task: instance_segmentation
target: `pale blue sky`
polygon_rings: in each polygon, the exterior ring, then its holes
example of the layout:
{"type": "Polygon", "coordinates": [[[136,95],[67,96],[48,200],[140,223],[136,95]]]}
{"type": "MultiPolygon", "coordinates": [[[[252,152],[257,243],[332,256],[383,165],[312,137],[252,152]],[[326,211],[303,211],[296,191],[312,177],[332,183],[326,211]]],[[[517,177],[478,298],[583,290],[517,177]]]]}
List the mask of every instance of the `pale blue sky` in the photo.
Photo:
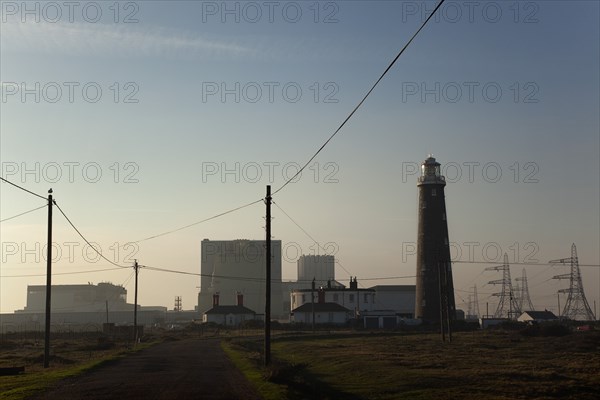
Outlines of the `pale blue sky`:
{"type": "MultiPolygon", "coordinates": [[[[268,170],[264,163],[276,162],[274,190],[283,183],[282,165],[305,162],[347,115],[423,20],[408,11],[433,6],[433,2],[345,1],[319,3],[319,24],[314,22],[315,1],[278,2],[272,24],[265,8],[262,20],[252,24],[240,14],[240,22],[202,13],[225,3],[139,1],[123,4],[116,24],[110,2],[99,2],[104,16],[96,23],[86,22],[79,10],[73,23],[64,17],[53,24],[40,8],[40,21],[22,21],[19,12],[2,5],[0,78],[3,92],[0,114],[2,175],[42,195],[52,186],[57,201],[83,233],[114,258],[109,246],[139,239],[197,221],[264,196],[268,170]],[[203,164],[214,163],[231,167],[262,164],[263,178],[255,183],[202,175],[203,164]],[[223,83],[231,88],[238,82],[242,86],[255,82],[265,90],[256,104],[243,95],[237,104],[229,94],[223,103],[218,95],[203,97],[203,86],[223,83]],[[60,100],[52,104],[42,92],[40,101],[7,92],[24,83],[31,89],[36,84],[58,83],[64,90],[60,100]],[[36,162],[43,168],[55,162],[62,166],[63,178],[54,183],[34,176],[6,175],[12,165],[33,167],[36,162]],[[80,87],[90,82],[104,90],[98,103],[85,102],[80,87]],[[99,165],[103,174],[98,183],[88,183],[81,173],[81,165],[99,165]],[[280,88],[290,83],[302,89],[302,98],[294,103],[285,100],[280,88]],[[303,10],[297,23],[288,22],[281,13],[284,6],[303,10]],[[72,183],[67,180],[65,162],[79,163],[72,183]],[[68,100],[64,82],[78,82],[72,104],[68,100]],[[269,102],[264,82],[276,82],[273,102],[269,102]],[[134,89],[138,103],[123,103],[123,97],[134,89]],[[138,23],[123,23],[124,15],[134,10],[138,23]],[[115,81],[120,91],[119,103],[113,100],[115,81]],[[337,23],[321,22],[332,11],[337,23]],[[130,171],[137,183],[122,182],[130,171]],[[320,91],[317,103],[314,99],[316,81],[320,91]],[[338,103],[324,103],[327,93],[338,103]],[[115,184],[114,163],[121,172],[115,184]]],[[[515,261],[523,261],[534,247],[538,262],[569,256],[571,242],[577,243],[581,264],[600,264],[599,155],[599,5],[594,1],[481,2],[470,22],[465,2],[448,2],[438,23],[432,19],[356,115],[315,161],[320,163],[276,196],[274,200],[321,243],[334,242],[340,247],[336,255],[346,270],[360,278],[414,275],[416,258],[401,249],[416,240],[416,175],[401,175],[432,152],[442,164],[460,165],[464,175],[446,188],[450,238],[467,258],[468,242],[479,242],[474,259],[483,260],[482,249],[502,248],[515,261]],[[503,176],[495,183],[481,173],[486,162],[500,167],[503,176]],[[323,183],[329,163],[335,163],[337,183],[323,183]],[[434,89],[439,83],[439,103],[431,93],[421,98],[423,88],[434,89]],[[474,181],[468,182],[466,163],[476,163],[474,181]],[[503,91],[497,102],[487,100],[497,87],[503,91]],[[458,7],[463,13],[456,23],[451,22],[458,7]],[[462,97],[455,102],[456,87],[462,88],[462,97]],[[474,88],[472,102],[468,97],[468,85],[474,88]],[[498,8],[503,14],[493,23],[498,8]]],[[[259,204],[210,222],[141,244],[135,256],[143,264],[199,272],[201,239],[264,238],[264,207],[259,204]]],[[[26,284],[44,284],[44,277],[6,278],[10,275],[43,274],[46,266],[22,250],[45,242],[45,213],[41,210],[1,224],[3,249],[18,243],[17,255],[3,254],[0,288],[2,313],[25,306],[26,284]]],[[[172,306],[174,296],[182,295],[184,308],[194,308],[199,279],[148,271],[142,273],[141,304],[172,306]]],[[[566,270],[528,266],[534,305],[556,309],[556,290],[568,284],[547,279],[566,270]]],[[[454,264],[456,289],[465,290],[477,283],[482,305],[493,287],[483,285],[498,276],[481,270],[487,265],[454,264]]],[[[308,238],[274,207],[273,236],[310,254],[314,250],[308,238]]],[[[4,219],[44,203],[3,183],[1,190],[1,214],[4,219]]],[[[55,276],[54,283],[125,282],[131,271],[55,276]]],[[[100,269],[108,263],[88,263],[79,251],[72,262],[64,260],[55,264],[56,272],[100,269]]],[[[582,268],[588,301],[599,300],[600,268],[582,268]]],[[[54,240],[60,243],[81,241],[57,213],[54,240]]],[[[283,262],[283,277],[295,278],[295,262],[283,262]]],[[[364,285],[415,283],[410,279],[362,282],[364,285]]],[[[348,274],[338,266],[337,279],[346,282],[348,274]]],[[[511,271],[517,276],[523,267],[514,265],[511,271]]]]}

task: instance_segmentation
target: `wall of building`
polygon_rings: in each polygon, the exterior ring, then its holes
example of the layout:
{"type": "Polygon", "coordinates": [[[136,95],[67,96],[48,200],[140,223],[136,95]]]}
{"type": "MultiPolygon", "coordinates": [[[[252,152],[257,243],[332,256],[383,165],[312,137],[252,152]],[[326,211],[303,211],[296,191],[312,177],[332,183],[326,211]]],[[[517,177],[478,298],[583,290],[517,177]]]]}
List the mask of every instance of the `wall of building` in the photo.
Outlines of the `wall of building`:
{"type": "Polygon", "coordinates": [[[324,285],[329,280],[335,280],[335,263],[333,255],[301,255],[297,262],[297,271],[298,281],[306,281],[311,282],[314,278],[317,282],[317,285],[324,285]]]}
{"type": "Polygon", "coordinates": [[[215,323],[220,325],[231,326],[238,326],[245,321],[255,320],[254,314],[214,314],[203,314],[203,322],[208,323],[215,323]]]}
{"type": "MultiPolygon", "coordinates": [[[[101,331],[103,323],[107,322],[107,315],[105,311],[102,312],[53,312],[51,316],[51,331],[56,332],[81,331],[101,331]]],[[[39,332],[44,331],[45,317],[45,313],[26,313],[0,314],[0,332],[4,333],[15,332],[24,332],[28,331],[39,332]]],[[[137,321],[139,325],[151,326],[155,324],[164,322],[166,309],[163,311],[154,310],[150,311],[139,310],[137,314],[137,321]]],[[[133,311],[120,311],[108,312],[108,322],[120,325],[133,325],[133,311]]]]}
{"type": "MultiPolygon", "coordinates": [[[[315,312],[315,324],[345,324],[351,316],[346,313],[340,312],[315,312]]],[[[298,323],[312,324],[312,312],[297,312],[292,316],[291,321],[298,323]]]]}
{"type": "MultiPolygon", "coordinates": [[[[52,297],[51,308],[52,312],[90,312],[105,311],[107,301],[109,310],[120,311],[132,310],[134,306],[126,303],[127,292],[125,288],[121,286],[108,283],[100,283],[97,285],[90,284],[84,285],[53,285],[51,293],[52,297]]],[[[29,285],[27,292],[27,306],[20,312],[45,312],[46,290],[46,285],[29,285]]]]}
{"type": "Polygon", "coordinates": [[[415,307],[415,285],[380,285],[372,287],[376,292],[375,299],[376,305],[374,309],[377,310],[391,310],[397,313],[405,315],[414,315],[415,307]]]}

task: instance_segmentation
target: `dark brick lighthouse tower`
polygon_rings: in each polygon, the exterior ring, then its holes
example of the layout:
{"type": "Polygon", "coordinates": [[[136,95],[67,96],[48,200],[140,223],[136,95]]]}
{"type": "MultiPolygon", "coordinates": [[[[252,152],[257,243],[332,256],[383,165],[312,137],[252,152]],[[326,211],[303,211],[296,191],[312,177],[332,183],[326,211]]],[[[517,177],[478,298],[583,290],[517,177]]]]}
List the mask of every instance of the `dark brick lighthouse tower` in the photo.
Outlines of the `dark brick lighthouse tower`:
{"type": "Polygon", "coordinates": [[[440,164],[430,155],[421,165],[421,175],[418,179],[419,201],[416,283],[415,318],[419,318],[426,322],[446,324],[455,319],[455,304],[446,213],[444,190],[446,184],[445,179],[440,173],[440,164]]]}

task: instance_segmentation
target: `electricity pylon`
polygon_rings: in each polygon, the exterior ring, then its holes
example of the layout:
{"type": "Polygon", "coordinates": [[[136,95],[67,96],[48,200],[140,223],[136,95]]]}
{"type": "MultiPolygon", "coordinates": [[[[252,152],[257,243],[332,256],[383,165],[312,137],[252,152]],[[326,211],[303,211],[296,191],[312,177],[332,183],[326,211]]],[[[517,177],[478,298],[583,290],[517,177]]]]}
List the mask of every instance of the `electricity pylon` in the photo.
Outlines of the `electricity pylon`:
{"type": "Polygon", "coordinates": [[[480,315],[478,299],[477,292],[477,288],[474,284],[473,289],[473,293],[468,294],[468,305],[467,318],[470,319],[478,319],[480,315]]]}
{"type": "Polygon", "coordinates": [[[504,261],[503,265],[485,268],[487,269],[485,270],[502,271],[503,279],[494,280],[487,283],[489,284],[498,285],[502,285],[500,293],[494,293],[493,296],[499,297],[499,302],[494,314],[494,318],[508,318],[513,319],[520,315],[520,311],[514,295],[510,273],[510,268],[506,252],[504,255],[504,261]]]}
{"type": "Polygon", "coordinates": [[[534,311],[535,309],[532,303],[529,292],[527,278],[525,268],[522,271],[522,277],[515,278],[515,281],[520,282],[520,286],[518,290],[518,304],[520,312],[529,311],[534,311]]]}
{"type": "Polygon", "coordinates": [[[571,257],[567,258],[549,261],[550,264],[561,264],[565,265],[570,264],[571,270],[569,274],[554,275],[553,279],[570,279],[570,284],[569,289],[561,289],[557,292],[568,294],[566,302],[561,316],[573,320],[582,320],[591,321],[595,319],[594,315],[585,297],[575,244],[573,242],[571,249],[571,257]]]}

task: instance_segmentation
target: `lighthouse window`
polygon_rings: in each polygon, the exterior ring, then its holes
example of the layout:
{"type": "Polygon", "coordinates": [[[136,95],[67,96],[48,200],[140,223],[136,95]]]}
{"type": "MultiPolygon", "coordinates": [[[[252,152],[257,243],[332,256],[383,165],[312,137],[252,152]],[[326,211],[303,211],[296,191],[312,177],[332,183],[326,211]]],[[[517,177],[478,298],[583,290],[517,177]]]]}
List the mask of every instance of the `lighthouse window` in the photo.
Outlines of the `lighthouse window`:
{"type": "Polygon", "coordinates": [[[431,193],[432,196],[436,196],[436,189],[434,188],[432,188],[431,193]]]}
{"type": "Polygon", "coordinates": [[[446,220],[446,215],[444,212],[442,215],[442,220],[446,221],[444,220],[446,220]]]}

